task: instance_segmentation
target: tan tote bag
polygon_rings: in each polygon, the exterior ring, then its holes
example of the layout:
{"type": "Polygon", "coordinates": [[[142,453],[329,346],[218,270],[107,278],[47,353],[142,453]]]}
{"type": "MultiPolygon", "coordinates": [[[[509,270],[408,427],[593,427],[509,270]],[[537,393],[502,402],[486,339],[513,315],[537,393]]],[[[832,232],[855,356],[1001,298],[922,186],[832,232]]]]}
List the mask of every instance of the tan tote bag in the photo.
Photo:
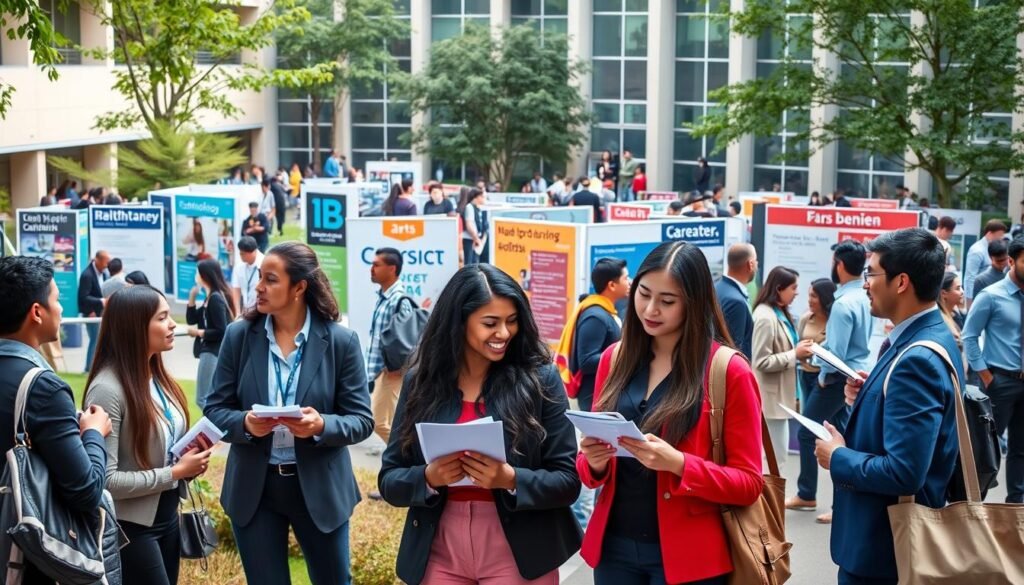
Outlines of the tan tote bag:
{"type": "MultiPolygon", "coordinates": [[[[793,545],[785,540],[785,479],[781,477],[768,428],[762,412],[762,441],[770,472],[765,475],[762,494],[754,504],[746,507],[722,506],[722,516],[734,568],[728,579],[729,585],[781,585],[791,577],[789,552],[793,545]]],[[[736,350],[721,345],[712,358],[708,383],[711,406],[711,434],[713,442],[713,461],[719,465],[725,465],[723,434],[727,371],[728,365],[736,350]]]]}
{"type": "MultiPolygon", "coordinates": [[[[901,496],[898,503],[888,508],[893,535],[900,585],[1024,585],[1024,504],[983,503],[960,387],[950,356],[943,347],[932,341],[920,341],[910,345],[896,358],[895,364],[905,352],[916,346],[926,347],[936,352],[947,364],[955,389],[957,432],[968,500],[939,509],[934,509],[914,503],[914,496],[901,496]]],[[[885,392],[892,372],[891,368],[882,387],[885,392]]]]}

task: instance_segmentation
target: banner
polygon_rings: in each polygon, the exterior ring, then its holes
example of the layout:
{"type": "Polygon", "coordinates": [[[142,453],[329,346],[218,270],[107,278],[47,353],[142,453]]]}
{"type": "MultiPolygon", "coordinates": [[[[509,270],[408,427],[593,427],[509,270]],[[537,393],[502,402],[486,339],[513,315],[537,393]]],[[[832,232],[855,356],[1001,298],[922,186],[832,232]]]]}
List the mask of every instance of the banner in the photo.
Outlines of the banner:
{"type": "Polygon", "coordinates": [[[776,266],[784,266],[799,272],[799,294],[790,311],[795,315],[803,314],[807,307],[807,288],[815,279],[830,277],[832,269],[831,246],[849,238],[865,243],[885,232],[920,226],[920,214],[916,211],[896,211],[826,207],[796,207],[776,205],[763,205],[756,208],[753,225],[753,242],[758,251],[761,262],[760,280],[776,266]]]}
{"type": "Polygon", "coordinates": [[[598,224],[587,227],[587,274],[597,260],[604,257],[612,257],[625,260],[631,274],[635,274],[645,258],[653,249],[665,242],[682,240],[689,242],[700,248],[707,259],[713,278],[717,279],[724,273],[726,253],[729,246],[743,241],[745,223],[742,219],[730,218],[685,218],[681,219],[657,219],[642,223],[626,223],[598,224]]]}
{"type": "Polygon", "coordinates": [[[163,224],[162,228],[163,238],[162,248],[163,252],[163,262],[162,269],[164,286],[163,290],[166,295],[173,296],[175,291],[174,264],[175,249],[174,238],[174,223],[171,219],[173,215],[173,196],[167,194],[154,192],[149,194],[149,201],[151,205],[157,205],[163,208],[163,224]]]}
{"type": "Polygon", "coordinates": [[[608,222],[635,221],[644,221],[649,219],[653,210],[651,206],[642,205],[638,205],[630,203],[609,203],[607,206],[608,222]]]}
{"type": "Polygon", "coordinates": [[[527,294],[542,338],[547,343],[556,345],[581,292],[581,277],[577,272],[581,263],[582,241],[586,227],[579,224],[572,224],[501,218],[496,218],[492,225],[493,251],[493,264],[517,280],[527,294]]]}
{"type": "Polygon", "coordinates": [[[352,203],[358,200],[359,184],[339,184],[339,185],[303,187],[301,196],[305,206],[303,216],[306,220],[306,242],[316,253],[321,265],[329,280],[341,313],[348,313],[348,250],[347,221],[356,217],[357,206],[352,203]]]}
{"type": "Polygon", "coordinates": [[[899,210],[900,201],[898,200],[867,198],[862,198],[846,197],[845,199],[851,204],[851,208],[858,209],[870,209],[893,210],[899,210]]]}
{"type": "Polygon", "coordinates": [[[553,207],[527,207],[493,208],[483,210],[489,219],[498,217],[569,223],[587,224],[593,222],[593,206],[585,206],[553,207]]]}
{"type": "Polygon", "coordinates": [[[220,263],[226,280],[231,282],[231,273],[236,259],[235,234],[236,198],[227,196],[207,195],[174,194],[174,215],[176,300],[187,301],[190,289],[195,285],[195,275],[198,262],[207,259],[215,259],[220,263]]]}
{"type": "Polygon", "coordinates": [[[378,287],[370,281],[370,269],[377,249],[387,247],[398,249],[404,259],[399,282],[407,294],[423,308],[430,309],[459,266],[459,249],[461,245],[455,217],[430,216],[403,218],[378,217],[352,219],[347,223],[348,259],[347,281],[349,290],[360,293],[349,295],[348,304],[349,327],[358,333],[365,353],[369,337],[373,312],[376,304],[378,287]]]}
{"type": "Polygon", "coordinates": [[[678,192],[673,192],[645,191],[645,200],[650,201],[664,201],[668,202],[680,200],[678,192]]]}
{"type": "Polygon", "coordinates": [[[43,258],[52,263],[54,270],[54,279],[59,290],[59,300],[66,315],[76,317],[79,313],[77,297],[79,276],[88,264],[88,226],[84,212],[51,206],[46,208],[20,209],[16,211],[18,250],[24,256],[43,258]]]}
{"type": "Polygon", "coordinates": [[[151,285],[161,291],[165,290],[163,255],[153,253],[164,248],[164,210],[162,206],[105,206],[93,205],[88,208],[91,257],[99,250],[106,250],[112,258],[118,258],[122,261],[124,275],[139,269],[145,273],[151,285]]]}
{"type": "Polygon", "coordinates": [[[520,193],[516,192],[506,193],[492,193],[488,192],[485,196],[487,203],[500,203],[517,205],[538,206],[547,206],[549,199],[546,193],[520,193]]]}

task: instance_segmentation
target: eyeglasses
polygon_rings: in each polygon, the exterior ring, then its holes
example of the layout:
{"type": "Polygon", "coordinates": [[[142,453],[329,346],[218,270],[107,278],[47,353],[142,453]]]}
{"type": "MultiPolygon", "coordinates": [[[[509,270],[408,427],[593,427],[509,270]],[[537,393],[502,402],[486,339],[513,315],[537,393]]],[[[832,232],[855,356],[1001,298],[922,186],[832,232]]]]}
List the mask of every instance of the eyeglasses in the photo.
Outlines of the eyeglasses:
{"type": "Polygon", "coordinates": [[[882,276],[886,275],[885,271],[877,272],[871,272],[866,269],[862,274],[863,280],[867,280],[873,277],[882,276]]]}

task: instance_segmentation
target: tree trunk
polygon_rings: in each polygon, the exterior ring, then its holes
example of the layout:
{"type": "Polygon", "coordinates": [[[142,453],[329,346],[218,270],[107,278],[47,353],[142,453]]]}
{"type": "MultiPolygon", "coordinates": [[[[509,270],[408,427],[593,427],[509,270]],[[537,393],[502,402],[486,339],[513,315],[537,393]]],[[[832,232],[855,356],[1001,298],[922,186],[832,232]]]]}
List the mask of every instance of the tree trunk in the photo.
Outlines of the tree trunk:
{"type": "Polygon", "coordinates": [[[322,98],[315,94],[311,94],[310,108],[312,139],[312,146],[313,158],[312,165],[317,176],[321,175],[321,164],[319,122],[320,112],[323,104],[322,98]]]}
{"type": "Polygon", "coordinates": [[[941,208],[949,208],[952,206],[953,192],[954,187],[949,179],[945,175],[945,173],[932,173],[932,178],[937,188],[937,206],[941,208]]]}

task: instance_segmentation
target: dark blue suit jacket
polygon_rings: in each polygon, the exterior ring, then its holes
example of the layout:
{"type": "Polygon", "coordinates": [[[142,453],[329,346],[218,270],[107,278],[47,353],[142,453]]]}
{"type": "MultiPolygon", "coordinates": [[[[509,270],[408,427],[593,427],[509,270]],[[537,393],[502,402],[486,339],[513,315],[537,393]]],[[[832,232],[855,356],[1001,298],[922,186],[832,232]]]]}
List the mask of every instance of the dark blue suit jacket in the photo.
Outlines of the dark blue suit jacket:
{"type": "MultiPolygon", "coordinates": [[[[311,315],[311,326],[296,390],[296,404],[314,407],[324,418],[325,426],[320,440],[295,438],[295,453],[302,498],[317,528],[326,533],[332,532],[347,521],[360,498],[347,446],[364,441],[372,432],[373,422],[364,363],[357,336],[351,330],[311,315]]],[[[244,429],[244,416],[253,404],[268,404],[268,360],[269,344],[265,328],[266,316],[253,321],[236,321],[229,326],[221,345],[212,391],[203,413],[226,434],[224,440],[231,444],[221,497],[222,505],[233,522],[243,527],[250,522],[260,503],[270,458],[273,433],[261,438],[250,437],[244,429]]]]}
{"type": "Polygon", "coordinates": [[[724,276],[715,285],[716,295],[732,339],[737,348],[750,360],[752,355],[752,344],[753,320],[748,299],[737,283],[731,279],[724,276]]]}
{"type": "Polygon", "coordinates": [[[887,508],[897,502],[899,496],[914,494],[917,503],[935,508],[944,506],[946,488],[952,475],[958,452],[956,429],[954,388],[945,362],[932,350],[922,347],[912,348],[898,362],[890,379],[887,393],[883,397],[883,384],[893,362],[903,349],[916,341],[931,340],[943,346],[951,358],[961,385],[964,375],[959,349],[939,311],[933,311],[916,320],[881,357],[862,388],[851,410],[844,435],[848,448],[837,449],[832,455],[830,468],[835,490],[831,550],[833,560],[846,571],[862,577],[895,579],[897,575],[892,533],[887,508]]]}

